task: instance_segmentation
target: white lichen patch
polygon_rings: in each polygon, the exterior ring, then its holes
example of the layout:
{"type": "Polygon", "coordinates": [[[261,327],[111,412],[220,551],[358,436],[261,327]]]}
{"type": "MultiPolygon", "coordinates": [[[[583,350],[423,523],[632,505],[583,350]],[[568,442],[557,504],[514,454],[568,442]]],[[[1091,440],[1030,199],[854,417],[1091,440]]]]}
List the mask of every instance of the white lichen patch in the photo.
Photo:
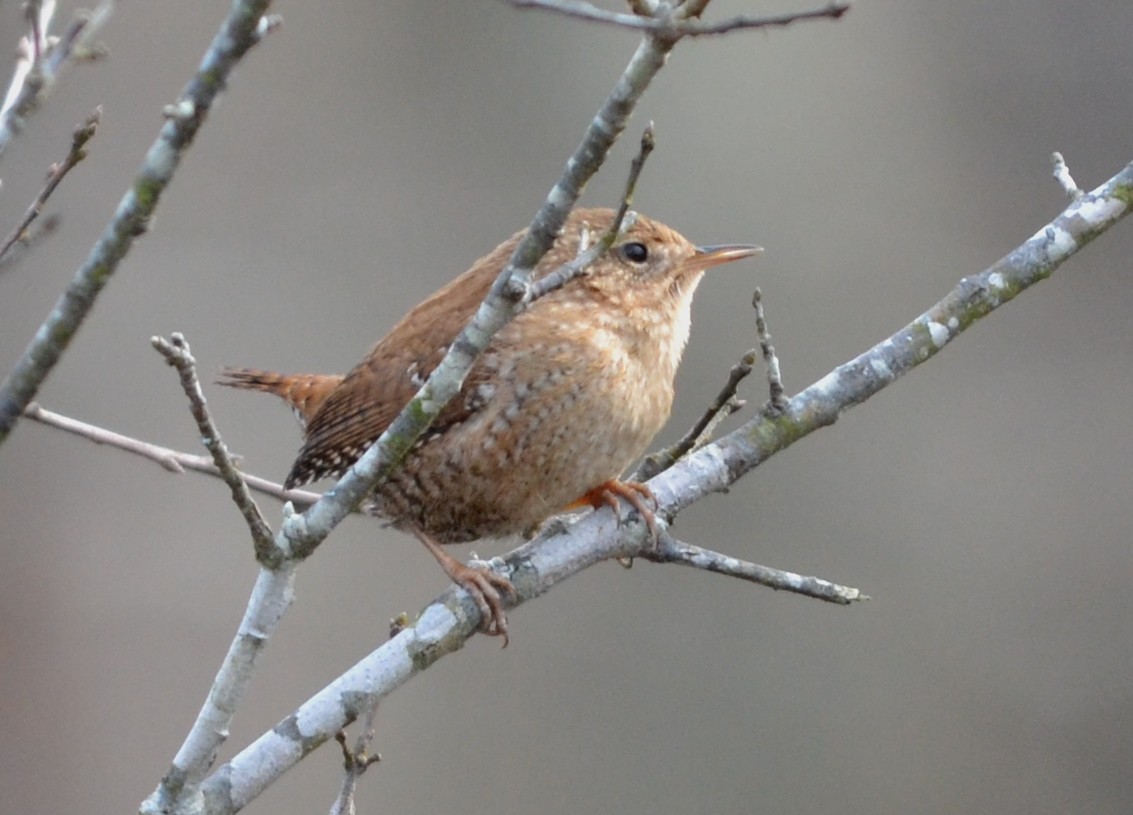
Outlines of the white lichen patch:
{"type": "Polygon", "coordinates": [[[934,345],[939,349],[945,346],[950,338],[950,332],[946,326],[938,322],[929,320],[927,326],[930,336],[934,345]]]}
{"type": "Polygon", "coordinates": [[[1111,220],[1122,212],[1126,205],[1119,197],[1095,197],[1089,196],[1079,201],[1076,208],[1076,214],[1093,225],[1100,225],[1111,220]]]}
{"type": "Polygon", "coordinates": [[[870,365],[879,378],[885,381],[891,381],[894,377],[892,370],[884,359],[874,357],[870,359],[870,365]]]}

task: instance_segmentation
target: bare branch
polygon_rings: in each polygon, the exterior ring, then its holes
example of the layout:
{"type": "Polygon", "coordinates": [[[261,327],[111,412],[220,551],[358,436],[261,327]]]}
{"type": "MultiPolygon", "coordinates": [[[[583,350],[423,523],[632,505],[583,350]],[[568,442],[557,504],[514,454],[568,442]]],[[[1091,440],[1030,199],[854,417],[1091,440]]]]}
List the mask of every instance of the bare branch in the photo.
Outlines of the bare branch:
{"type": "Polygon", "coordinates": [[[29,7],[28,11],[32,16],[32,34],[21,41],[20,54],[11,84],[0,109],[0,158],[14,138],[23,128],[25,119],[46,97],[63,71],[88,50],[89,43],[109,18],[115,8],[113,0],[103,0],[92,12],[79,12],[61,37],[49,37],[47,31],[56,3],[50,2],[37,9],[29,7]]]}
{"type": "MultiPolygon", "coordinates": [[[[713,436],[716,428],[724,419],[741,409],[745,403],[738,396],[738,385],[752,372],[756,357],[756,350],[752,349],[745,353],[739,362],[730,370],[728,380],[697,421],[676,444],[645,457],[630,478],[635,481],[646,481],[672,466],[678,459],[709,442],[713,436]]],[[[768,376],[771,395],[767,410],[783,410],[785,403],[780,375],[778,359],[771,344],[762,304],[760,289],[756,288],[753,297],[759,346],[768,369],[768,376]]]]}
{"type": "Polygon", "coordinates": [[[211,416],[195,370],[196,364],[187,341],[180,333],[173,333],[169,341],[159,337],[152,337],[151,344],[179,374],[181,385],[190,403],[192,414],[201,435],[202,442],[211,455],[219,476],[229,487],[233,501],[242,514],[251,534],[258,562],[271,568],[284,556],[275,546],[272,532],[251,495],[242,475],[237,468],[211,416]]]}
{"type": "Polygon", "coordinates": [[[833,583],[820,578],[802,575],[756,564],[680,541],[665,533],[655,549],[646,548],[637,554],[643,559],[662,564],[679,564],[737,578],[778,590],[786,591],[840,605],[848,605],[854,602],[871,599],[858,589],[833,583]]]}
{"type": "MultiPolygon", "coordinates": [[[[0,445],[4,441],[77,332],[104,286],[130,249],[135,238],[145,232],[163,192],[225,83],[233,66],[260,38],[260,22],[269,0],[237,0],[206,53],[200,67],[175,105],[178,114],[169,118],[147,154],[140,173],[120,203],[112,219],[69,286],[41,326],[13,370],[0,386],[0,445]]],[[[0,131],[0,151],[3,147],[3,135],[0,131]]]]}
{"type": "MultiPolygon", "coordinates": [[[[344,775],[339,794],[330,809],[330,815],[355,815],[355,795],[358,783],[363,775],[372,765],[381,761],[381,754],[369,752],[376,732],[375,723],[378,706],[375,704],[366,709],[362,717],[362,727],[352,749],[347,747],[347,735],[344,728],[335,733],[335,739],[339,744],[343,755],[344,765],[344,775]]],[[[395,637],[408,626],[408,617],[404,612],[390,620],[389,635],[390,640],[395,637]]]]}
{"type": "Polygon", "coordinates": [[[356,815],[355,796],[358,782],[369,767],[381,761],[380,754],[368,752],[368,747],[375,734],[374,721],[377,711],[377,705],[368,709],[363,716],[362,732],[357,739],[352,750],[347,745],[347,735],[345,729],[338,731],[335,735],[335,739],[339,744],[342,752],[344,764],[344,774],[339,794],[329,810],[330,815],[356,815]]]}
{"type": "Polygon", "coordinates": [[[762,355],[766,366],[769,389],[769,402],[765,409],[778,416],[786,407],[786,403],[782,381],[779,360],[772,344],[763,306],[761,289],[757,287],[753,294],[753,307],[756,313],[757,334],[762,355]]]}
{"type": "Polygon", "coordinates": [[[0,247],[0,266],[6,261],[8,253],[17,242],[27,241],[27,230],[40,214],[45,203],[68,172],[87,156],[86,145],[95,134],[101,115],[101,107],[97,107],[87,120],[74,131],[70,150],[62,162],[51,167],[45,185],[28,209],[21,221],[0,247]]]}
{"type": "Polygon", "coordinates": [[[630,478],[634,481],[647,481],[672,466],[676,461],[689,452],[702,446],[710,440],[715,429],[723,420],[743,407],[744,401],[737,396],[738,385],[752,372],[756,357],[755,350],[749,350],[730,371],[728,380],[700,417],[678,442],[668,447],[646,456],[630,478]]]}
{"type": "MultiPolygon", "coordinates": [[[[110,446],[142,457],[155,462],[170,472],[179,473],[189,470],[219,477],[219,472],[211,457],[187,453],[147,442],[47,410],[33,401],[24,412],[25,418],[65,431],[98,444],[110,446]]],[[[318,493],[296,489],[288,490],[278,483],[253,475],[242,475],[248,487],[262,494],[301,506],[309,506],[321,497],[318,493]]]]}
{"type": "Polygon", "coordinates": [[[43,241],[55,233],[62,219],[56,212],[42,218],[34,227],[29,229],[21,238],[16,241],[6,255],[0,261],[0,273],[18,264],[23,257],[43,241]]]}
{"type": "Polygon", "coordinates": [[[650,32],[658,36],[674,40],[687,36],[693,37],[725,34],[733,31],[786,26],[796,22],[820,19],[840,19],[850,8],[850,3],[833,3],[822,9],[765,17],[736,16],[714,23],[704,23],[695,19],[699,14],[699,9],[693,9],[686,20],[676,17],[644,15],[639,10],[635,15],[610,11],[581,0],[509,0],[517,8],[538,8],[593,22],[621,27],[632,30],[650,32]]]}

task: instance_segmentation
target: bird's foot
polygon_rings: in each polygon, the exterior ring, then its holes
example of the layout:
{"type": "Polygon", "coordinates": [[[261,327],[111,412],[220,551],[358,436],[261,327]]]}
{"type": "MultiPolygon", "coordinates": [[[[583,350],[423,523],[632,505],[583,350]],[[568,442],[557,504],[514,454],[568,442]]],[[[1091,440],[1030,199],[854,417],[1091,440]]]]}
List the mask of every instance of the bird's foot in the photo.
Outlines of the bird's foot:
{"type": "Polygon", "coordinates": [[[481,617],[480,630],[487,635],[503,637],[502,647],[506,647],[509,641],[507,619],[504,609],[505,596],[513,599],[518,595],[510,579],[496,573],[486,566],[472,566],[464,564],[443,550],[440,545],[425,533],[417,531],[416,535],[432,554],[452,581],[469,593],[479,609],[481,617]]]}
{"type": "Polygon", "coordinates": [[[608,506],[612,508],[620,526],[622,519],[619,497],[630,504],[640,515],[648,528],[653,545],[657,545],[660,539],[660,530],[654,509],[657,505],[657,499],[647,485],[634,481],[625,482],[615,479],[611,479],[588,492],[571,506],[579,506],[589,505],[597,509],[608,506]]]}

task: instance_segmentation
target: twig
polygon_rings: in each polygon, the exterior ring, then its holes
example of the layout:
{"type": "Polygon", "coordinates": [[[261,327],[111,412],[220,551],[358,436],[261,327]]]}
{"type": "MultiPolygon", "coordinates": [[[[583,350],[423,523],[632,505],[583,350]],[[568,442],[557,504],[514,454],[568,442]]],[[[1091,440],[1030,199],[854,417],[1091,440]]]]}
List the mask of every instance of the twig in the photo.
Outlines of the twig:
{"type": "Polygon", "coordinates": [[[173,333],[169,340],[159,337],[152,337],[151,344],[178,373],[182,387],[190,403],[191,411],[204,445],[209,452],[220,476],[230,489],[232,499],[242,514],[251,534],[258,562],[269,568],[277,564],[284,555],[275,546],[273,533],[251,495],[242,475],[237,468],[211,416],[195,370],[196,364],[187,341],[180,333],[173,333]]]}
{"type": "Polygon", "coordinates": [[[1056,151],[1052,155],[1052,175],[1072,201],[1079,199],[1084,193],[1077,185],[1070,173],[1067,165],[1061,153],[1056,151]]]}
{"type": "Polygon", "coordinates": [[[9,90],[0,109],[0,158],[13,139],[23,128],[26,117],[46,98],[60,75],[77,57],[86,53],[90,42],[109,18],[115,8],[113,0],[104,0],[92,11],[78,13],[63,35],[57,38],[48,36],[47,31],[54,2],[46,4],[36,16],[31,37],[21,41],[21,51],[9,90]]]}
{"type": "Polygon", "coordinates": [[[871,599],[856,588],[844,586],[816,577],[801,575],[791,572],[756,564],[677,540],[666,532],[662,535],[655,548],[645,548],[637,554],[640,558],[660,564],[672,564],[685,565],[719,574],[730,576],[778,590],[790,592],[840,605],[848,605],[854,602],[871,599]]]}
{"type": "Polygon", "coordinates": [[[4,262],[9,251],[16,243],[27,239],[27,230],[40,214],[45,203],[68,172],[87,156],[86,145],[95,134],[101,117],[101,105],[73,133],[71,148],[62,162],[50,167],[45,185],[25,213],[24,217],[0,247],[0,265],[4,262]]]}
{"type": "Polygon", "coordinates": [[[731,370],[727,381],[700,417],[678,442],[668,447],[646,456],[631,476],[630,480],[642,482],[649,480],[670,467],[683,456],[707,443],[720,422],[742,408],[745,403],[737,394],[738,386],[752,372],[756,357],[755,350],[748,350],[731,370]]]}
{"type": "MultiPolygon", "coordinates": [[[[631,205],[637,182],[646,159],[655,147],[655,141],[653,124],[651,121],[643,133],[638,152],[632,161],[627,181],[619,207],[609,227],[600,239],[592,246],[580,245],[580,252],[576,258],[552,271],[529,286],[524,303],[530,303],[561,287],[580,275],[612,246],[622,229],[631,205]]],[[[626,226],[632,225],[632,220],[626,226]]]]}
{"type": "Polygon", "coordinates": [[[42,218],[36,227],[32,229],[15,242],[6,256],[0,259],[0,273],[18,264],[21,258],[54,233],[59,226],[61,219],[57,213],[52,213],[42,218]]]}
{"type": "MultiPolygon", "coordinates": [[[[158,464],[170,472],[179,473],[189,470],[219,477],[220,473],[211,457],[187,453],[147,442],[46,410],[34,401],[26,408],[24,416],[33,421],[68,432],[97,444],[110,446],[142,457],[158,464]]],[[[243,478],[248,487],[262,494],[301,506],[309,506],[321,497],[319,493],[295,489],[287,490],[280,484],[257,476],[245,474],[243,478]]]]}
{"type": "Polygon", "coordinates": [[[769,389],[769,401],[765,409],[771,415],[780,415],[786,407],[779,360],[772,344],[763,306],[761,289],[757,287],[753,294],[752,304],[756,314],[757,335],[763,359],[767,368],[767,374],[769,389]]]}
{"type": "MultiPolygon", "coordinates": [[[[985,271],[962,280],[952,292],[906,327],[830,373],[788,401],[783,416],[761,416],[684,458],[648,484],[658,503],[657,514],[670,517],[705,496],[724,490],[760,463],[818,429],[832,424],[843,411],[859,404],[931,358],[974,323],[1049,275],[1082,247],[1128,214],[1130,203],[1125,193],[1133,184],[1132,163],[1100,187],[1083,196],[1015,250],[985,271]]],[[[234,812],[244,806],[310,751],[355,718],[360,707],[373,705],[447,654],[457,652],[479,627],[479,611],[466,593],[453,586],[422,611],[413,625],[355,665],[224,765],[200,785],[205,807],[214,812],[234,812]]],[[[528,601],[589,566],[610,558],[644,556],[651,543],[643,522],[617,523],[610,509],[590,512],[565,529],[556,524],[551,531],[497,559],[511,576],[518,592],[516,604],[528,601]]]]}
{"type": "Polygon", "coordinates": [[[367,752],[375,733],[374,721],[377,711],[376,705],[367,710],[363,715],[362,731],[355,742],[353,749],[347,747],[347,735],[345,729],[339,730],[335,735],[335,739],[340,745],[344,763],[344,772],[340,791],[329,811],[330,815],[356,815],[355,796],[359,780],[369,767],[381,760],[380,754],[367,752]]]}
{"type": "MultiPolygon", "coordinates": [[[[635,481],[647,481],[666,469],[689,452],[698,449],[711,440],[717,426],[725,419],[742,408],[746,402],[738,397],[738,385],[753,371],[757,351],[753,349],[745,353],[737,364],[730,370],[728,380],[697,421],[676,444],[645,457],[630,478],[635,481]]],[[[767,365],[771,397],[767,410],[783,410],[785,403],[780,375],[778,359],[771,344],[762,304],[760,288],[756,288],[753,297],[753,304],[756,314],[757,337],[762,354],[767,365]]]]}
{"type": "MultiPolygon", "coordinates": [[[[201,65],[175,105],[180,114],[167,119],[146,157],[141,171],[115,211],[114,216],[69,285],[20,358],[15,367],[0,386],[0,445],[4,442],[24,410],[61,357],[95,303],[97,297],[131,247],[135,238],[144,233],[165,189],[235,65],[260,38],[260,23],[269,0],[237,0],[205,55],[201,65]]],[[[0,131],[0,151],[4,147],[0,131]]]]}
{"type": "Polygon", "coordinates": [[[833,3],[822,9],[765,17],[736,16],[714,23],[705,23],[695,20],[653,16],[654,12],[643,8],[634,15],[610,11],[581,0],[509,0],[517,8],[538,8],[593,22],[621,27],[626,29],[649,32],[666,38],[677,39],[687,36],[695,37],[725,34],[737,30],[786,26],[798,22],[819,19],[839,19],[850,9],[850,3],[833,3]],[[649,16],[642,15],[644,10],[649,16]]]}
{"type": "MultiPolygon", "coordinates": [[[[335,733],[335,739],[339,744],[343,755],[344,765],[344,775],[339,794],[330,809],[330,815],[355,815],[355,795],[358,783],[362,776],[372,765],[381,761],[381,754],[369,752],[375,735],[375,719],[379,705],[375,704],[366,709],[362,717],[362,727],[352,749],[347,747],[347,735],[344,728],[335,733]]],[[[390,640],[395,637],[409,625],[408,615],[403,612],[390,620],[389,635],[390,640]]]]}

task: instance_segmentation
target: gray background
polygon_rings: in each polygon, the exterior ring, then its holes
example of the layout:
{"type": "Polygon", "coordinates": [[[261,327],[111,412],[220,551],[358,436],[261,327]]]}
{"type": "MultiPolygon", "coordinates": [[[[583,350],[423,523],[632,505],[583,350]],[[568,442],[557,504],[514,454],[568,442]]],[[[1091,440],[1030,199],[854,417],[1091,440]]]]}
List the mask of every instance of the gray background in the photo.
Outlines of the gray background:
{"type": "MultiPolygon", "coordinates": [[[[678,568],[598,566],[513,615],[511,648],[480,637],[393,696],[379,711],[377,746],[384,756],[359,793],[362,812],[573,812],[1128,813],[1133,786],[1130,432],[1130,225],[1123,225],[909,378],[678,519],[682,537],[758,561],[861,586],[874,601],[845,610],[678,568]]],[[[185,331],[206,374],[225,364],[342,372],[408,308],[528,220],[638,41],[635,35],[488,2],[403,2],[278,5],[287,22],[240,67],[161,206],[153,231],[134,248],[40,398],[46,407],[143,438],[194,451],[198,441],[174,375],[147,345],[151,334],[185,331]]],[[[1049,173],[1049,152],[1063,150],[1082,186],[1095,186],[1133,157],[1133,6],[1125,0],[861,3],[843,20],[682,44],[642,104],[631,130],[584,202],[614,202],[640,128],[654,118],[659,140],[636,204],[699,242],[756,241],[768,249],[759,261],[712,272],[701,288],[668,441],[688,425],[753,338],[750,289],[762,286],[791,392],[892,332],[1038,229],[1065,204],[1049,173]]],[[[222,486],[24,422],[0,452],[0,812],[132,812],[167,767],[230,640],[255,574],[247,535],[222,486]]],[[[102,36],[113,56],[70,73],[4,160],[0,224],[12,224],[94,104],[106,109],[90,158],[65,183],[49,209],[63,212],[62,232],[0,278],[0,369],[7,372],[104,225],[225,11],[225,3],[123,3],[102,36]]],[[[230,755],[383,640],[390,615],[416,610],[445,586],[440,570],[412,539],[353,519],[300,572],[297,602],[267,652],[222,757],[230,755]]],[[[289,412],[266,397],[208,389],[217,419],[250,471],[281,478],[299,443],[289,412]]],[[[324,812],[338,787],[338,752],[323,748],[252,806],[255,812],[324,812]]],[[[18,3],[0,6],[0,48],[10,53],[19,29],[18,3]]],[[[711,15],[795,9],[800,4],[715,2],[711,15]]]]}

